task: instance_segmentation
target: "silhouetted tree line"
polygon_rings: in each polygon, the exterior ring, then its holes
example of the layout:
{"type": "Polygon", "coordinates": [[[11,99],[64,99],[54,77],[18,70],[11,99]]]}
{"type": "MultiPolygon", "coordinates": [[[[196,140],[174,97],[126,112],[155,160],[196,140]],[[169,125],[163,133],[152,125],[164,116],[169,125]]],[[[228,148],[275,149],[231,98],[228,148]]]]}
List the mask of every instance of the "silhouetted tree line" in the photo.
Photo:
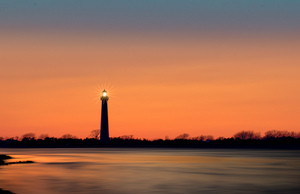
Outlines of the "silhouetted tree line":
{"type": "Polygon", "coordinates": [[[80,139],[70,134],[66,134],[59,138],[54,137],[50,137],[46,134],[42,134],[37,139],[34,133],[26,133],[21,138],[17,137],[4,139],[0,137],[0,147],[41,147],[45,148],[50,147],[50,148],[57,147],[174,147],[179,148],[183,147],[192,148],[269,148],[292,149],[300,149],[300,133],[273,130],[267,131],[263,137],[260,134],[253,131],[242,131],[235,134],[230,138],[220,137],[216,139],[210,135],[206,136],[202,135],[197,137],[191,137],[186,132],[173,139],[169,139],[167,136],[163,139],[150,140],[146,139],[140,139],[136,138],[132,135],[125,135],[118,137],[110,138],[110,143],[104,143],[99,141],[100,137],[99,130],[92,130],[90,136],[84,139],[80,139]]]}

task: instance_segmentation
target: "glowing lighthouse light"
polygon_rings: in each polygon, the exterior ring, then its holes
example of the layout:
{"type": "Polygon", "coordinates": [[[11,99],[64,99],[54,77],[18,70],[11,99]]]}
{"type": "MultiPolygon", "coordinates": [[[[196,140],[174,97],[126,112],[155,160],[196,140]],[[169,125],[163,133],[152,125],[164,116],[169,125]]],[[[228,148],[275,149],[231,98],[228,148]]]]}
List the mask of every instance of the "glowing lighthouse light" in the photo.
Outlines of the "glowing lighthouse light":
{"type": "Polygon", "coordinates": [[[101,99],[102,103],[101,112],[101,116],[100,133],[100,141],[108,143],[109,141],[109,134],[108,117],[108,107],[107,102],[109,98],[107,95],[107,91],[103,89],[101,99]]]}

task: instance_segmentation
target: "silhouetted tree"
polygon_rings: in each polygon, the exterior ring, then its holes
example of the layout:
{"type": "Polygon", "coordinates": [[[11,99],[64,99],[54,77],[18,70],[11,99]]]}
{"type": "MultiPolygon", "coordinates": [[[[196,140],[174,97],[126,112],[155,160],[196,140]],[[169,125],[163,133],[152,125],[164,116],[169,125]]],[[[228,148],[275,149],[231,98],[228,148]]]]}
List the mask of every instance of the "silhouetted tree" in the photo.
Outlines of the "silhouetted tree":
{"type": "Polygon", "coordinates": [[[293,135],[292,137],[297,138],[295,139],[299,138],[300,140],[300,132],[297,133],[293,132],[292,131],[293,135]]]}
{"type": "Polygon", "coordinates": [[[41,134],[38,139],[44,140],[48,137],[50,136],[47,134],[41,134]]]}
{"type": "Polygon", "coordinates": [[[22,140],[30,140],[35,139],[35,134],[33,133],[27,133],[22,136],[22,140]]]}
{"type": "Polygon", "coordinates": [[[0,137],[0,141],[3,141],[5,139],[2,137],[0,137]]]}
{"type": "Polygon", "coordinates": [[[203,141],[205,141],[206,137],[207,136],[200,135],[202,136],[193,137],[192,140],[203,141]]]}
{"type": "Polygon", "coordinates": [[[298,133],[292,131],[291,133],[290,131],[290,136],[297,139],[298,138],[300,138],[300,132],[298,133]]]}
{"type": "Polygon", "coordinates": [[[211,135],[207,135],[206,137],[206,141],[210,141],[214,140],[214,137],[211,135]]]}
{"type": "Polygon", "coordinates": [[[77,139],[77,137],[70,134],[65,134],[59,139],[77,139]]]}
{"type": "Polygon", "coordinates": [[[209,135],[208,136],[202,135],[200,136],[198,136],[191,139],[193,140],[202,141],[213,140],[214,139],[213,136],[209,135]]]}
{"type": "Polygon", "coordinates": [[[134,139],[134,137],[133,139],[134,135],[122,135],[124,136],[120,136],[119,138],[125,140],[130,140],[134,139]]]}
{"type": "Polygon", "coordinates": [[[89,137],[90,137],[94,139],[100,139],[100,130],[98,129],[94,129],[96,130],[92,130],[89,137]]]}
{"type": "Polygon", "coordinates": [[[236,133],[233,137],[236,139],[247,140],[256,139],[260,139],[261,137],[260,138],[260,133],[254,133],[254,131],[243,131],[236,133]]]}
{"type": "Polygon", "coordinates": [[[299,138],[300,134],[300,133],[298,134],[294,132],[282,131],[275,130],[271,130],[266,132],[265,133],[264,139],[277,138],[288,137],[299,138]]]}
{"type": "Polygon", "coordinates": [[[189,135],[190,134],[184,133],[180,135],[175,138],[175,140],[187,140],[189,136],[189,135]]]}

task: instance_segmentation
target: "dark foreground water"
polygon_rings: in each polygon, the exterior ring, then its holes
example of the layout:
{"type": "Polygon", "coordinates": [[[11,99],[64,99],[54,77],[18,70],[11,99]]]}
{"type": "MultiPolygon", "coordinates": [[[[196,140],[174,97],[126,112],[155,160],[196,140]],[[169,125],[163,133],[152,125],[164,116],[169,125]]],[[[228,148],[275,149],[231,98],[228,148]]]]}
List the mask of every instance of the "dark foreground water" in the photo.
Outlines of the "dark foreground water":
{"type": "Polygon", "coordinates": [[[300,151],[276,150],[233,150],[211,149],[131,149],[73,148],[71,149],[0,149],[0,153],[12,155],[15,159],[10,161],[31,160],[37,162],[32,164],[17,164],[6,166],[0,166],[0,188],[12,191],[18,194],[24,194],[41,193],[45,194],[60,193],[82,193],[86,194],[93,193],[101,194],[105,193],[109,194],[114,193],[118,194],[163,193],[259,193],[300,193],[300,151]]]}

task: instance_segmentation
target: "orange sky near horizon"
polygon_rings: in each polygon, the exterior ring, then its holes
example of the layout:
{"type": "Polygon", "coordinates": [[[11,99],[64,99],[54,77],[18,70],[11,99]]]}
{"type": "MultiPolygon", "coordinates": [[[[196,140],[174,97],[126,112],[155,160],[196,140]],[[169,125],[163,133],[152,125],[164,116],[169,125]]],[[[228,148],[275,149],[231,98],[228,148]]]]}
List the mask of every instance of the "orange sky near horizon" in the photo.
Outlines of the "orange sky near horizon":
{"type": "Polygon", "coordinates": [[[268,130],[284,130],[300,132],[300,100],[300,69],[299,40],[292,37],[252,36],[238,37],[230,36],[223,38],[204,35],[200,38],[192,35],[183,39],[175,37],[156,36],[151,38],[140,36],[122,36],[85,34],[55,35],[46,33],[42,35],[32,33],[20,35],[11,33],[0,36],[1,93],[0,100],[0,137],[9,137],[20,136],[31,131],[37,135],[44,134],[59,137],[67,133],[83,138],[88,137],[92,129],[99,129],[100,121],[100,95],[103,88],[107,89],[110,97],[108,105],[110,136],[133,135],[137,138],[151,139],[168,137],[173,138],[183,133],[188,133],[192,137],[206,135],[229,137],[242,130],[253,130],[262,134],[268,130]]]}

